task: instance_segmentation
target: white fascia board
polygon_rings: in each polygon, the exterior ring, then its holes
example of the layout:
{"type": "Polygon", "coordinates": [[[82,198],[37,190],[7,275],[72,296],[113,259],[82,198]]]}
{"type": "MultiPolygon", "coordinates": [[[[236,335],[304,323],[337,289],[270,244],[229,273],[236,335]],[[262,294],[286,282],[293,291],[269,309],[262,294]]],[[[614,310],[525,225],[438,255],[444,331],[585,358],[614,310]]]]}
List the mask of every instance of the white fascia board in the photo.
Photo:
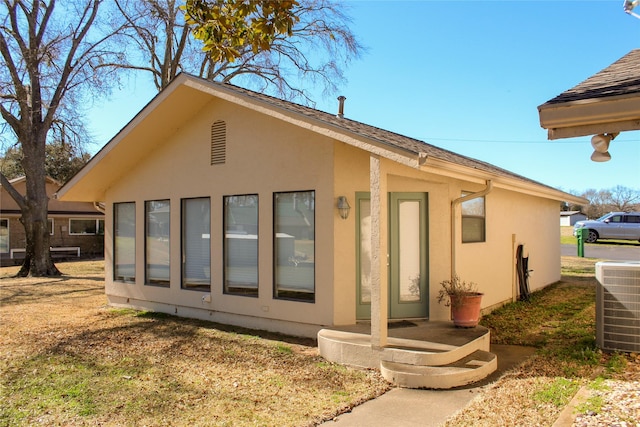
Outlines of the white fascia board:
{"type": "Polygon", "coordinates": [[[640,118],[627,121],[618,121],[607,123],[601,123],[578,126],[554,128],[548,128],[548,139],[552,140],[595,135],[609,133],[609,134],[618,133],[626,131],[640,130],[640,118]]]}

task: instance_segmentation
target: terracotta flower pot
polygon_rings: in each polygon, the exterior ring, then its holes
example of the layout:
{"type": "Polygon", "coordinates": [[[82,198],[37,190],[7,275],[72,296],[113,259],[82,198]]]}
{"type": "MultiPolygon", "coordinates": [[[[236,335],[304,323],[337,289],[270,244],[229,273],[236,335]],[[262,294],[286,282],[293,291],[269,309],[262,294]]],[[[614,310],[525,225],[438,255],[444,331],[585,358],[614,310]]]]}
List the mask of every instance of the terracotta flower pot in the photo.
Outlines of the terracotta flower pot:
{"type": "Polygon", "coordinates": [[[456,327],[469,328],[476,327],[480,319],[481,301],[483,294],[481,293],[473,293],[471,294],[451,296],[451,311],[454,324],[456,327]]]}

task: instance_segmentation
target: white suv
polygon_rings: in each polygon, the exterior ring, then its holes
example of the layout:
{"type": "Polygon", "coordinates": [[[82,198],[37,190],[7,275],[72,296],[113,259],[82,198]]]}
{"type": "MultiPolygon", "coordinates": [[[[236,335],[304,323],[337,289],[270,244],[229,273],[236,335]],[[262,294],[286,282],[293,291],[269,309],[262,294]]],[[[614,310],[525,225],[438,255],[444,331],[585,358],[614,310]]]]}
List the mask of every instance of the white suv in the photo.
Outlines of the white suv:
{"type": "Polygon", "coordinates": [[[585,241],[589,243],[593,243],[600,239],[635,240],[640,241],[640,212],[632,212],[628,213],[622,212],[611,212],[595,220],[588,220],[575,222],[573,236],[577,236],[578,230],[584,228],[589,230],[585,241]]]}

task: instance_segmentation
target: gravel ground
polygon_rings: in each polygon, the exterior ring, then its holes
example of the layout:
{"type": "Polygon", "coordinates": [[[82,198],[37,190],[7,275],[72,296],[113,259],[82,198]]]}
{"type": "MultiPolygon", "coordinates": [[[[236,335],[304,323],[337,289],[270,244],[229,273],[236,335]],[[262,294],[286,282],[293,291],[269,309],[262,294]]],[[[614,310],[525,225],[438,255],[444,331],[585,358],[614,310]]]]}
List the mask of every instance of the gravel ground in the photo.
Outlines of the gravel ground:
{"type": "Polygon", "coordinates": [[[573,424],[574,427],[608,426],[627,427],[640,427],[640,381],[634,381],[606,380],[604,389],[600,390],[591,390],[590,399],[597,398],[602,398],[602,407],[597,412],[590,410],[578,415],[573,424]]]}
{"type": "Polygon", "coordinates": [[[610,426],[615,427],[640,427],[640,354],[628,354],[627,358],[628,362],[623,372],[610,379],[606,380],[603,385],[591,389],[586,404],[581,412],[576,417],[572,427],[610,426]],[[599,408],[589,404],[590,401],[600,403],[599,408]]]}

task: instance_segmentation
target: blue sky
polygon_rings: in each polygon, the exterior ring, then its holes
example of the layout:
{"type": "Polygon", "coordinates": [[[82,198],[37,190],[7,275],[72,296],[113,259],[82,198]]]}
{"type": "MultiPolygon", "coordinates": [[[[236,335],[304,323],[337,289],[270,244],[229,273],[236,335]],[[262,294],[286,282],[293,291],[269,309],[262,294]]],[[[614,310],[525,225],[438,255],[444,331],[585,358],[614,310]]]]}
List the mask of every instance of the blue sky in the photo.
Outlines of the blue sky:
{"type": "MultiPolygon", "coordinates": [[[[579,192],[590,188],[605,189],[620,185],[640,190],[640,131],[621,133],[610,145],[612,160],[606,163],[594,163],[589,158],[593,150],[587,137],[548,141],[545,130],[540,127],[537,107],[609,65],[633,49],[640,48],[640,20],[624,13],[622,0],[592,1],[353,1],[347,2],[353,21],[352,30],[369,51],[347,68],[348,81],[334,97],[322,98],[318,90],[316,109],[337,113],[337,95],[346,95],[345,112],[346,117],[422,140],[470,157],[485,161],[546,184],[571,192],[579,192]]],[[[127,87],[96,107],[89,117],[96,137],[96,151],[120,130],[155,94],[140,75],[127,87]]]]}

